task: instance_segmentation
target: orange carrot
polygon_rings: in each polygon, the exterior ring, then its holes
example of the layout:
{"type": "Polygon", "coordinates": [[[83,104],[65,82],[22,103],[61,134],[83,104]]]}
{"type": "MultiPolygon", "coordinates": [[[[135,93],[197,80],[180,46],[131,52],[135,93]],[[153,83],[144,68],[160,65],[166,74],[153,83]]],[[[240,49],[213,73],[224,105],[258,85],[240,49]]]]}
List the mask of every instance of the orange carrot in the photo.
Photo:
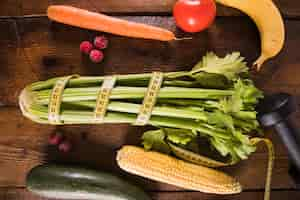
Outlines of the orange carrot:
{"type": "Polygon", "coordinates": [[[83,28],[105,32],[123,36],[141,38],[147,39],[151,39],[163,41],[168,41],[176,39],[174,33],[165,29],[157,27],[139,23],[131,22],[108,16],[103,14],[92,12],[85,10],[69,6],[58,5],[54,6],[49,6],[47,12],[48,17],[52,20],[62,23],[78,27],[83,28]]]}

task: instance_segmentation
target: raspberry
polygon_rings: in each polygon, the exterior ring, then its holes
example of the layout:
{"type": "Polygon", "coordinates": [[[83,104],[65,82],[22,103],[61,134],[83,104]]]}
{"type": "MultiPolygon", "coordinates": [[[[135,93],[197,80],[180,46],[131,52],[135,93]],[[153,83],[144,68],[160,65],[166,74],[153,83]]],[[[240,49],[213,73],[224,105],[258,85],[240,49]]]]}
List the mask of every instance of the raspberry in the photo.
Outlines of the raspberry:
{"type": "Polygon", "coordinates": [[[92,62],[97,63],[101,62],[103,60],[104,56],[103,52],[99,50],[94,49],[94,50],[91,51],[89,56],[92,62]]]}
{"type": "Polygon", "coordinates": [[[50,145],[59,145],[63,139],[63,135],[60,133],[55,133],[51,135],[48,142],[50,145]]]}
{"type": "Polygon", "coordinates": [[[87,41],[83,41],[82,43],[81,41],[80,47],[80,51],[83,53],[88,55],[92,49],[93,48],[93,44],[92,46],[91,42],[87,41]]]}
{"type": "Polygon", "coordinates": [[[63,152],[66,153],[70,151],[72,147],[71,143],[68,141],[67,140],[63,141],[63,142],[59,144],[58,149],[63,152]]]}
{"type": "Polygon", "coordinates": [[[97,36],[96,38],[95,36],[94,42],[94,46],[99,49],[103,49],[107,48],[108,44],[108,41],[106,37],[104,36],[97,36]]]}

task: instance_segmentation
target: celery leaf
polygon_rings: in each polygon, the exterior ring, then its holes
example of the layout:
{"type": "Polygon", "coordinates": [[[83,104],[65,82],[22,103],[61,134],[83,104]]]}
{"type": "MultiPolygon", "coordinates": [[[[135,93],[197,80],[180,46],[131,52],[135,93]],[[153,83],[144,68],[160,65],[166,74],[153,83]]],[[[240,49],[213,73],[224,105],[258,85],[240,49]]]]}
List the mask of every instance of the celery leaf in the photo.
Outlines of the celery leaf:
{"type": "Polygon", "coordinates": [[[168,145],[165,141],[165,136],[166,138],[165,132],[161,129],[157,129],[159,130],[153,130],[147,131],[143,134],[142,138],[143,142],[142,143],[146,151],[147,150],[153,150],[161,152],[168,154],[170,153],[170,149],[168,145]]]}
{"type": "Polygon", "coordinates": [[[235,78],[240,74],[245,72],[249,72],[243,57],[241,57],[239,52],[234,52],[230,54],[227,54],[225,57],[221,58],[211,52],[208,52],[202,59],[200,62],[195,65],[191,72],[193,74],[200,72],[214,73],[223,75],[229,79],[229,80],[233,80],[235,78]]]}

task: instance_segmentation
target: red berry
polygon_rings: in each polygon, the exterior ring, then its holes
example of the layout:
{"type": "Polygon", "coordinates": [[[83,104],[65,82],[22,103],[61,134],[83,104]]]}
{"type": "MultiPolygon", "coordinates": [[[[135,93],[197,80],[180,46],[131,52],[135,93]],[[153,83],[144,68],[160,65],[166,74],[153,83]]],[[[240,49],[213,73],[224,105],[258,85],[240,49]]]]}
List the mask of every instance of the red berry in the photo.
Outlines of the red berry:
{"type": "Polygon", "coordinates": [[[97,63],[101,62],[103,60],[104,56],[103,52],[99,50],[94,49],[94,50],[91,51],[89,56],[92,62],[97,63]]]}
{"type": "Polygon", "coordinates": [[[106,37],[104,36],[98,36],[96,37],[95,37],[94,41],[94,45],[96,48],[103,49],[107,48],[108,44],[108,41],[106,37]]]}
{"type": "Polygon", "coordinates": [[[72,147],[71,143],[68,141],[67,140],[63,141],[63,142],[59,144],[58,149],[61,151],[66,153],[70,151],[72,147]]]}
{"type": "Polygon", "coordinates": [[[81,41],[80,47],[80,51],[83,53],[88,55],[92,49],[93,47],[92,43],[88,41],[83,41],[82,43],[81,41]]]}
{"type": "Polygon", "coordinates": [[[59,145],[63,139],[63,135],[60,133],[55,133],[51,135],[48,142],[50,145],[59,145]]]}

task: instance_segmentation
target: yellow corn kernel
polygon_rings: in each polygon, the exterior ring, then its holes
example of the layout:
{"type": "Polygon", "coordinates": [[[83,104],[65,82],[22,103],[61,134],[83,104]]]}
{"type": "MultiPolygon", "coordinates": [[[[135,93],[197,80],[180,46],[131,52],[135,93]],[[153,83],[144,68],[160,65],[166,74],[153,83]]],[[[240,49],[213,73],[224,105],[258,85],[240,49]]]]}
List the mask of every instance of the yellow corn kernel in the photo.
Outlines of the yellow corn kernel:
{"type": "Polygon", "coordinates": [[[224,173],[213,169],[185,162],[167,155],[152,151],[146,151],[141,148],[133,146],[123,146],[121,150],[118,151],[117,158],[118,165],[125,171],[151,179],[181,187],[187,189],[209,193],[222,194],[231,194],[240,193],[242,189],[240,183],[235,180],[235,179],[224,173]]]}

